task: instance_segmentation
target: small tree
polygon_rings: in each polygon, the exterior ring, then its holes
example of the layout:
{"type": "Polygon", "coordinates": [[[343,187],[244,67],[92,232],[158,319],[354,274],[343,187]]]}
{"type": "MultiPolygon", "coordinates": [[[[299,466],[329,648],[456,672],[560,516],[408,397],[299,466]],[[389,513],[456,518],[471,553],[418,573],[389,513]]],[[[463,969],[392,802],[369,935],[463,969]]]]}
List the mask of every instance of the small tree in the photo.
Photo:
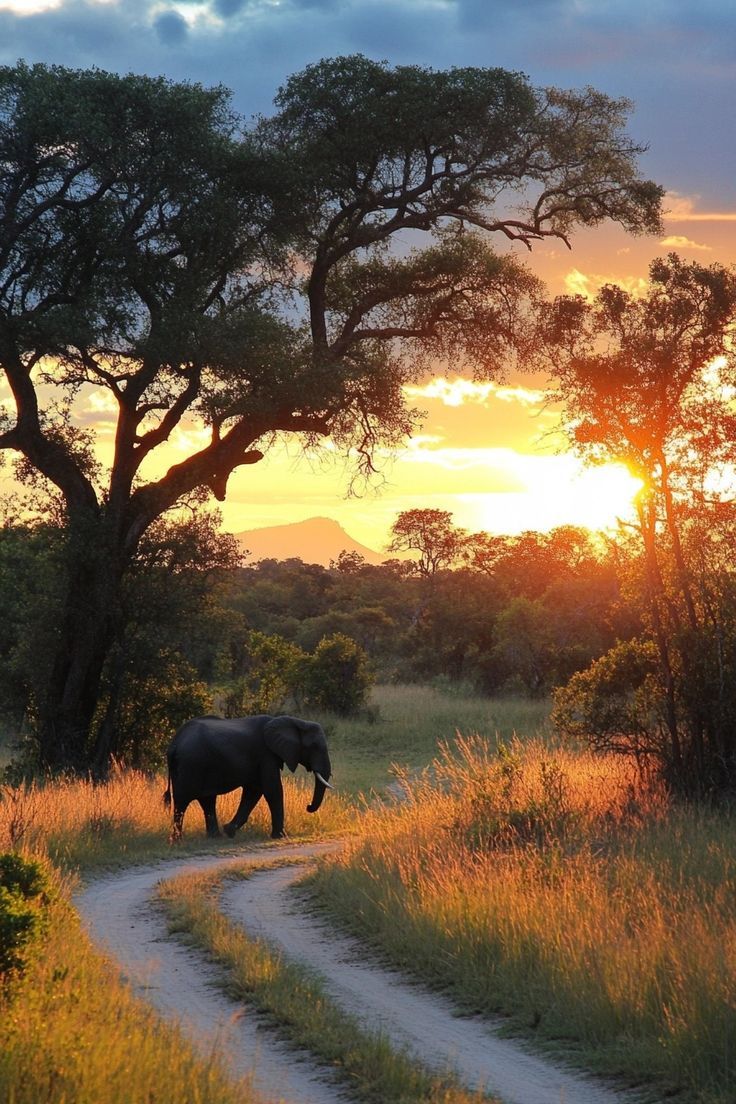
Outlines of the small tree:
{"type": "Polygon", "coordinates": [[[663,698],[657,676],[657,649],[650,640],[634,640],[619,643],[584,670],[574,674],[567,684],[555,691],[552,722],[562,735],[587,744],[598,751],[632,754],[641,760],[653,760],[659,764],[668,761],[669,755],[663,698]]]}
{"type": "Polygon", "coordinates": [[[277,635],[270,635],[254,630],[247,635],[244,652],[244,670],[225,694],[223,704],[224,716],[230,717],[264,713],[280,713],[297,694],[303,665],[308,658],[301,648],[277,635]]]}

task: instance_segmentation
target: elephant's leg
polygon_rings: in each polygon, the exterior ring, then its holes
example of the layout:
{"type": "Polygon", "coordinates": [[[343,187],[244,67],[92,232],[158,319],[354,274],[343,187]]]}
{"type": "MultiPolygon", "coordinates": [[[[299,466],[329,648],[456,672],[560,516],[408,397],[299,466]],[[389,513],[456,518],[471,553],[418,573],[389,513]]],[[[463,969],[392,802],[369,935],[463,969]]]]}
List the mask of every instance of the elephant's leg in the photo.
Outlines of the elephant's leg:
{"type": "Polygon", "coordinates": [[[280,775],[276,774],[275,780],[271,780],[264,788],[264,794],[271,814],[272,828],[271,838],[284,838],[284,815],[283,792],[280,775]]]}
{"type": "Polygon", "coordinates": [[[234,836],[236,831],[246,823],[253,809],[262,796],[262,791],[258,788],[248,788],[244,787],[242,793],[240,802],[238,808],[231,821],[223,825],[223,829],[227,836],[231,838],[234,836]]]}
{"type": "Polygon", "coordinates": [[[184,802],[178,801],[175,796],[174,801],[174,808],[172,829],[170,834],[169,841],[172,844],[181,842],[182,828],[183,818],[189,803],[188,801],[184,802]]]}
{"type": "Polygon", "coordinates": [[[200,797],[198,800],[204,814],[207,834],[210,837],[221,837],[216,814],[216,796],[200,797]]]}

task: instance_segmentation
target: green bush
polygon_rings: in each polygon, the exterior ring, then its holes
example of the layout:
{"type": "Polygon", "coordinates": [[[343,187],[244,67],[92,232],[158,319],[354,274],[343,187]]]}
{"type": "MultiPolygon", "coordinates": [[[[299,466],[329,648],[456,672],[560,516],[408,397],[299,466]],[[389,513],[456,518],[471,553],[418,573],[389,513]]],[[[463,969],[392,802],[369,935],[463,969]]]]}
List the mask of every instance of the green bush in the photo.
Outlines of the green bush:
{"type": "Polygon", "coordinates": [[[47,879],[39,863],[24,859],[13,853],[0,854],[0,979],[4,981],[23,970],[35,941],[42,932],[45,924],[49,890],[47,879]]]}
{"type": "Polygon", "coordinates": [[[560,735],[586,743],[595,750],[662,758],[667,739],[664,731],[662,698],[656,679],[657,654],[654,644],[643,639],[618,643],[586,669],[575,674],[566,685],[555,692],[551,720],[560,735]]]}
{"type": "Polygon", "coordinates": [[[244,673],[227,690],[222,697],[221,706],[224,717],[234,717],[255,714],[283,712],[289,702],[295,698],[302,664],[307,658],[302,649],[276,634],[270,635],[254,630],[249,633],[245,642],[244,657],[244,673]]]}
{"type": "Polygon", "coordinates": [[[342,634],[336,633],[322,638],[311,656],[306,657],[301,666],[300,695],[306,705],[345,716],[356,713],[365,703],[368,691],[374,680],[369,669],[367,652],[352,639],[342,634]]]}

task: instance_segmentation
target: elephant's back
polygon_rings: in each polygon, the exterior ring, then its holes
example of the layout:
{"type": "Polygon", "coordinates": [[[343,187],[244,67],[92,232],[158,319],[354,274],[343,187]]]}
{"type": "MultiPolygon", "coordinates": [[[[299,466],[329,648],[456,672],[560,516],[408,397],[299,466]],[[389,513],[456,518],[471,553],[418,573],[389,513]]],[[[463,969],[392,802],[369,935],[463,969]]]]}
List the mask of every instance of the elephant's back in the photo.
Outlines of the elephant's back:
{"type": "Polygon", "coordinates": [[[216,716],[206,716],[194,718],[188,721],[178,730],[169,747],[168,758],[173,774],[177,764],[203,759],[210,762],[219,760],[223,755],[228,758],[247,749],[251,752],[263,742],[263,729],[266,723],[272,719],[271,715],[257,715],[243,718],[223,718],[216,716]]]}

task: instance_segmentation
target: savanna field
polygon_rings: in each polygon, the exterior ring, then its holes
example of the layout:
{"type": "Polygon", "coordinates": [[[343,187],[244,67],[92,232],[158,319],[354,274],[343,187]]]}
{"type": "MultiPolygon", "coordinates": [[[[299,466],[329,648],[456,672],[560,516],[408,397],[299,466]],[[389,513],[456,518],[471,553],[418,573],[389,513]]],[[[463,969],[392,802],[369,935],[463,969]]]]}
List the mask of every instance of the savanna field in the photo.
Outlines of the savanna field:
{"type": "MultiPolygon", "coordinates": [[[[468,1012],[501,1014],[508,1030],[625,1084],[648,1087],[653,1099],[673,1098],[699,1104],[727,1104],[736,1090],[731,1050],[736,1031],[736,826],[729,812],[674,805],[662,787],[640,776],[628,760],[559,746],[548,733],[544,703],[462,697],[415,686],[374,689],[372,720],[325,718],[337,787],[316,817],[303,813],[309,786],[286,782],[286,822],[292,839],[349,835],[348,850],[321,865],[310,884],[321,906],[401,967],[448,993],[468,1012]]],[[[0,848],[39,858],[50,881],[46,925],[25,974],[3,998],[8,1029],[0,1066],[1,1098],[16,1101],[169,1100],[176,1066],[179,1090],[195,1101],[243,1100],[213,1063],[204,1064],[118,981],[114,970],[88,943],[68,898],[79,876],[93,878],[95,869],[167,856],[169,820],[161,801],[163,779],[122,771],[104,785],[76,782],[4,788],[0,814],[0,848]]],[[[200,810],[191,809],[185,822],[184,853],[204,848],[200,810]]],[[[268,824],[260,806],[246,832],[251,839],[265,838],[268,824]]],[[[208,841],[207,848],[233,854],[230,841],[208,841]]]]}

